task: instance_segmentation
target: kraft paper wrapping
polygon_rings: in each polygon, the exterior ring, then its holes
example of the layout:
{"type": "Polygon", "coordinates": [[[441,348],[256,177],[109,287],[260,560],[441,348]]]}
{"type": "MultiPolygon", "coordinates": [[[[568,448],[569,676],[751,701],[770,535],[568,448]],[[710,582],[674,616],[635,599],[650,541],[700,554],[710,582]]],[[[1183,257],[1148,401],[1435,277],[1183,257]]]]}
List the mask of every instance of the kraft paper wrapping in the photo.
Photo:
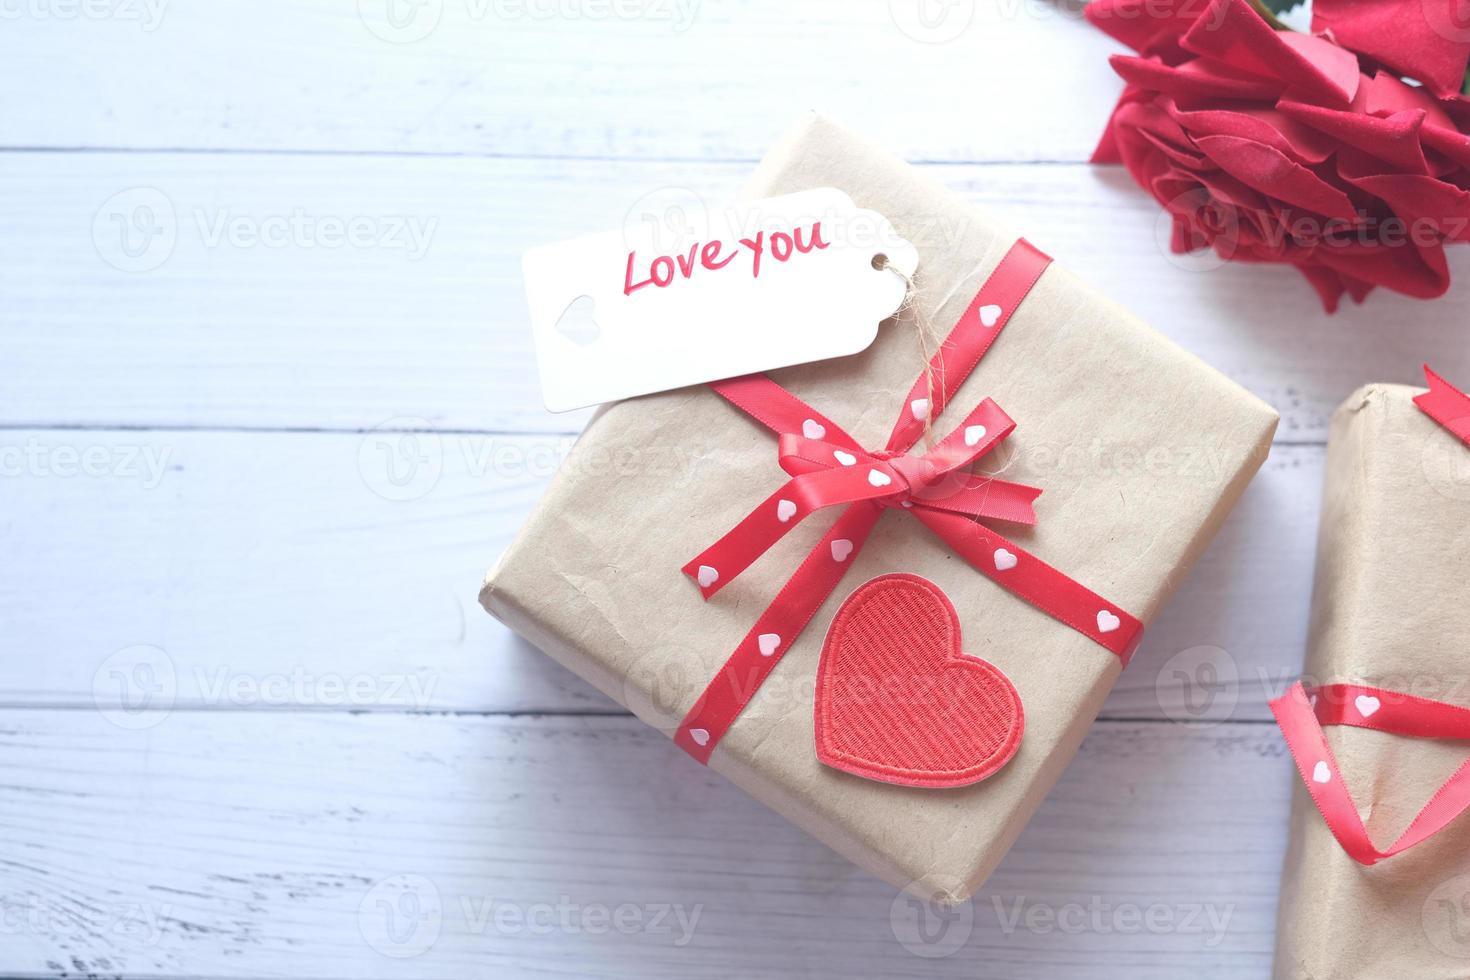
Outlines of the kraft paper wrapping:
{"type": "MultiPolygon", "coordinates": [[[[1335,413],[1331,427],[1305,680],[1310,683],[1358,683],[1470,706],[1470,450],[1411,403],[1420,388],[1371,384],[1354,393],[1335,413]]],[[[1275,977],[1282,980],[1461,980],[1470,976],[1470,817],[1462,816],[1434,838],[1369,868],[1359,865],[1342,851],[1298,779],[1293,798],[1290,838],[1280,903],[1275,977]]],[[[1331,726],[1325,733],[1371,838],[1381,849],[1394,841],[1470,752],[1467,743],[1413,739],[1345,726],[1331,726]]]]}
{"type": "MultiPolygon", "coordinates": [[[[886,514],[845,577],[718,747],[710,766],[868,871],[931,901],[958,902],[968,898],[996,866],[1075,752],[1120,671],[1118,658],[991,583],[908,515],[886,514]],[[961,617],[965,650],[999,666],[1023,697],[1027,731],[1017,755],[1000,773],[979,785],[942,791],[890,786],[822,767],[813,754],[812,690],[822,639],[839,603],[863,581],[896,570],[924,575],[949,593],[961,617]]],[[[594,417],[521,534],[489,576],[480,597],[486,610],[668,735],[836,514],[816,514],[708,603],[678,570],[782,483],[775,438],[704,387],[613,403],[594,417]]],[[[1148,623],[1208,542],[1268,452],[1277,417],[1273,410],[1053,264],[935,426],[942,435],[984,396],[992,396],[1019,424],[1008,443],[1006,477],[1043,488],[1036,529],[1000,528],[1024,547],[1148,623]]],[[[820,116],[806,116],[761,164],[746,191],[751,199],[831,185],[886,216],[921,252],[918,304],[946,331],[1017,236],[950,192],[820,116]]],[[[881,448],[923,360],[914,322],[906,312],[883,326],[873,347],[855,356],[773,372],[773,377],[870,447],[881,448]]]]}

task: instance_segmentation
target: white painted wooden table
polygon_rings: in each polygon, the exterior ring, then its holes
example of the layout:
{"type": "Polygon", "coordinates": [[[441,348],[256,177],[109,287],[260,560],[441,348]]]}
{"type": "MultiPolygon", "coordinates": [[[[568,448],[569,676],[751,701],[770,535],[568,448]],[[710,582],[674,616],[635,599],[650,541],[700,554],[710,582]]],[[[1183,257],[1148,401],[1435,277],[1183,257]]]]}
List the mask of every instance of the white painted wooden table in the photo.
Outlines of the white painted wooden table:
{"type": "Polygon", "coordinates": [[[1459,286],[1435,305],[1383,295],[1329,320],[1293,272],[1259,267],[1192,271],[1160,253],[1156,207],[1119,172],[1084,164],[1119,86],[1104,60],[1113,47],[1064,4],[829,0],[391,0],[16,0],[0,13],[0,710],[0,974],[139,977],[902,976],[1089,978],[1260,978],[1268,969],[1291,775],[1264,705],[1301,663],[1327,414],[1361,380],[1412,381],[1423,356],[1466,376],[1467,257],[1454,253],[1459,286]],[[675,187],[723,200],[796,110],[813,106],[845,119],[1007,219],[1068,265],[1281,410],[1276,451],[1121,683],[1081,754],[978,900],[944,920],[917,909],[713,776],[481,613],[474,593],[584,419],[540,410],[517,272],[524,246],[617,224],[637,200],[675,187]]]}

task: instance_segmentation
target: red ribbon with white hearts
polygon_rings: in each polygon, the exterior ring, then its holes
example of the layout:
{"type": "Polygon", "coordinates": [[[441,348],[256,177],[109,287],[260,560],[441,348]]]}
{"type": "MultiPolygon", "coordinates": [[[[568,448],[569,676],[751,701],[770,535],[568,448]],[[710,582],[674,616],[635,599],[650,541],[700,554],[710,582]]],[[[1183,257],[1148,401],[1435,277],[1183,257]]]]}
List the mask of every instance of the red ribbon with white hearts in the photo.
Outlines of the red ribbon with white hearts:
{"type": "Polygon", "coordinates": [[[1413,399],[1415,405],[1463,442],[1470,446],[1470,398],[1441,377],[1426,364],[1422,366],[1429,385],[1429,390],[1413,399]]]}
{"type": "MultiPolygon", "coordinates": [[[[1349,856],[1367,866],[1397,854],[1435,835],[1470,806],[1470,759],[1452,775],[1394,843],[1382,851],[1373,844],[1343,780],[1322,729],[1327,725],[1348,725],[1419,738],[1470,739],[1470,708],[1361,685],[1333,684],[1308,690],[1299,682],[1284,695],[1269,704],[1305,785],[1331,832],[1349,856]]],[[[1429,390],[1413,399],[1417,407],[1470,447],[1470,399],[1424,364],[1429,390]]]]}
{"type": "Polygon", "coordinates": [[[908,395],[884,450],[870,453],[832,421],[762,374],[716,383],[711,388],[779,436],[779,465],[792,477],[729,532],[683,568],[708,600],[807,516],[825,507],[844,506],[840,516],[762,613],[684,719],[675,735],[676,744],[705,764],[717,744],[837,584],[885,510],[895,507],[912,513],[973,566],[1001,586],[1117,655],[1125,665],[1142,636],[1143,623],[978,521],[982,518],[1034,525],[1033,502],[1040,490],[973,474],[967,467],[1001,443],[1016,425],[991,399],[985,399],[948,435],[922,456],[909,453],[924,433],[926,420],[942,413],[951,395],[973,370],[1052,260],[1029,243],[1018,239],[983,284],[908,395]]]}
{"type": "Polygon", "coordinates": [[[1322,731],[1325,725],[1346,725],[1419,738],[1470,740],[1470,708],[1371,687],[1349,684],[1328,685],[1308,690],[1298,682],[1284,695],[1269,704],[1306,788],[1332,833],[1347,854],[1362,865],[1371,865],[1404,851],[1435,835],[1470,806],[1470,759],[1449,778],[1393,844],[1382,850],[1372,843],[1322,731]]]}

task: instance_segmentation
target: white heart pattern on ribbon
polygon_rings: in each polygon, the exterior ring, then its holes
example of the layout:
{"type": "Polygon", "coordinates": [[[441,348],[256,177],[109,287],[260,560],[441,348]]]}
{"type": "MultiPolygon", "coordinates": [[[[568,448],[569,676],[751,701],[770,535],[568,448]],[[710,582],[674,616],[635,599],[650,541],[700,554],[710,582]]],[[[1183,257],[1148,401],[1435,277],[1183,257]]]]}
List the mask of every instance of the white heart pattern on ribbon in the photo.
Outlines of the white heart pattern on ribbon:
{"type": "Polygon", "coordinates": [[[702,588],[708,588],[718,580],[719,574],[715,568],[707,565],[700,565],[697,571],[697,581],[702,588]]]}
{"type": "Polygon", "coordinates": [[[1097,613],[1096,619],[1099,632],[1104,633],[1108,633],[1118,629],[1121,624],[1120,619],[1108,610],[1102,610],[1097,613]]]}
{"type": "Polygon", "coordinates": [[[825,437],[826,431],[825,427],[821,424],[811,419],[806,419],[803,424],[802,430],[804,437],[814,440],[819,440],[825,437]]]}
{"type": "Polygon", "coordinates": [[[892,482],[891,478],[877,469],[869,470],[868,481],[873,487],[878,488],[889,486],[892,482]]]}
{"type": "Polygon", "coordinates": [[[1016,567],[1018,560],[1017,556],[1004,548],[999,548],[994,553],[994,562],[995,566],[998,571],[1006,571],[1016,567]]]}
{"type": "Polygon", "coordinates": [[[964,431],[964,442],[967,447],[973,447],[979,443],[987,435],[987,428],[983,425],[972,425],[966,427],[964,431]]]}
{"type": "Polygon", "coordinates": [[[758,640],[758,645],[761,655],[768,657],[772,655],[778,647],[781,641],[781,637],[777,634],[773,633],[764,633],[759,635],[758,640]]]}
{"type": "Polygon", "coordinates": [[[987,328],[994,326],[998,320],[1002,313],[1001,307],[994,304],[989,304],[982,306],[979,310],[979,318],[983,326],[987,328]]]}
{"type": "Polygon", "coordinates": [[[835,450],[833,454],[835,459],[843,466],[850,466],[855,464],[856,460],[856,456],[843,450],[835,450]]]}
{"type": "Polygon", "coordinates": [[[931,405],[929,399],[923,398],[911,400],[910,408],[914,418],[920,421],[924,421],[928,419],[930,413],[931,405]]]}
{"type": "Polygon", "coordinates": [[[779,499],[776,512],[778,519],[781,523],[785,523],[789,521],[791,517],[795,515],[797,508],[794,502],[784,499],[779,499]]]}
{"type": "Polygon", "coordinates": [[[1315,782],[1319,784],[1323,784],[1328,783],[1331,779],[1331,770],[1325,761],[1318,761],[1314,769],[1312,777],[1315,782]]]}
{"type": "Polygon", "coordinates": [[[708,744],[710,736],[708,730],[701,728],[695,728],[690,730],[690,736],[698,745],[703,746],[708,744]]]}
{"type": "Polygon", "coordinates": [[[845,561],[853,551],[853,543],[848,539],[843,538],[832,541],[830,548],[833,559],[838,562],[845,561]]]}
{"type": "Polygon", "coordinates": [[[1370,717],[1380,709],[1381,705],[1381,701],[1376,697],[1365,695],[1358,695],[1355,700],[1355,706],[1362,717],[1366,718],[1370,717]]]}

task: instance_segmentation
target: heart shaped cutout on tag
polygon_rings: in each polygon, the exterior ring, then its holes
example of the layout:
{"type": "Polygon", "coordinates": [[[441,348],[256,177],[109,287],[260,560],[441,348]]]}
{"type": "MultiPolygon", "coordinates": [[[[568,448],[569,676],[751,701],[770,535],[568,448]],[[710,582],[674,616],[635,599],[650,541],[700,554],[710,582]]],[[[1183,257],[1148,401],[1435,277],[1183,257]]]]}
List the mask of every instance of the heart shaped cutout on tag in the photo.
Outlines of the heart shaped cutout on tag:
{"type": "Polygon", "coordinates": [[[912,574],[892,574],[876,577],[857,588],[841,605],[828,631],[819,662],[814,713],[817,758],[826,765],[865,778],[898,785],[939,788],[968,785],[983,780],[1003,767],[1017,751],[1024,731],[1024,715],[1019,695],[1009,680],[996,666],[962,652],[960,622],[951,601],[936,584],[912,574]]]}
{"type": "Polygon", "coordinates": [[[590,295],[581,295],[571,301],[556,322],[553,328],[560,334],[580,346],[587,347],[594,343],[601,335],[601,328],[595,317],[595,302],[590,295]]]}

